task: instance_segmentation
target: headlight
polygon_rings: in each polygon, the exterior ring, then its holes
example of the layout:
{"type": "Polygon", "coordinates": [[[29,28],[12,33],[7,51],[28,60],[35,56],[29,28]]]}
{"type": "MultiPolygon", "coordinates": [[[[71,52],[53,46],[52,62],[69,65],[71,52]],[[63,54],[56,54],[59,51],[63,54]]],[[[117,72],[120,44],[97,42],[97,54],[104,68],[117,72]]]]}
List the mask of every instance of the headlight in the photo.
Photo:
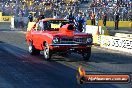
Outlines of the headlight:
{"type": "Polygon", "coordinates": [[[87,43],[92,43],[93,42],[92,38],[87,38],[87,43]]]}
{"type": "Polygon", "coordinates": [[[59,43],[59,38],[55,37],[54,39],[53,37],[53,43],[59,43]]]}

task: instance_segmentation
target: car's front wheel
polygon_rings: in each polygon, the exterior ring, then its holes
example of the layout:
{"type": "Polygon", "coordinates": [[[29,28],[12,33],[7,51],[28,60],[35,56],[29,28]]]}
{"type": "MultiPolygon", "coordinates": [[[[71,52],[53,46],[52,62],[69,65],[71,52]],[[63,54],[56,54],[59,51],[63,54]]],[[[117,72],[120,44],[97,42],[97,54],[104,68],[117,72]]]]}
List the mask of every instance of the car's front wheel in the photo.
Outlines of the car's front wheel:
{"type": "Polygon", "coordinates": [[[34,46],[32,42],[29,42],[28,50],[31,55],[39,55],[40,54],[40,50],[37,50],[34,46]]]}
{"type": "Polygon", "coordinates": [[[48,43],[46,43],[45,42],[44,47],[43,53],[45,60],[50,60],[52,55],[51,51],[48,45],[48,43]]]}

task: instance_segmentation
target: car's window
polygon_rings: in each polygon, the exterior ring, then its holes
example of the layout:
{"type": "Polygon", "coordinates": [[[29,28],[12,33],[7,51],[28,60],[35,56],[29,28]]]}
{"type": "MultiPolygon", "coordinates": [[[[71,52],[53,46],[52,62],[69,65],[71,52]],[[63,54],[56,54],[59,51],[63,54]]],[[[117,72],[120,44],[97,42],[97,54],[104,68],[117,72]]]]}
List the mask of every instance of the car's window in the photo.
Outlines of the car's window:
{"type": "Polygon", "coordinates": [[[67,20],[52,20],[43,22],[44,23],[43,27],[44,25],[44,30],[48,30],[55,31],[59,30],[60,27],[69,23],[67,20]]]}
{"type": "Polygon", "coordinates": [[[49,22],[47,21],[43,22],[44,26],[43,24],[43,30],[50,30],[51,26],[49,22]]]}
{"type": "Polygon", "coordinates": [[[37,30],[40,31],[38,30],[43,30],[44,28],[44,26],[43,21],[39,21],[41,22],[38,22],[38,25],[37,30]]]}

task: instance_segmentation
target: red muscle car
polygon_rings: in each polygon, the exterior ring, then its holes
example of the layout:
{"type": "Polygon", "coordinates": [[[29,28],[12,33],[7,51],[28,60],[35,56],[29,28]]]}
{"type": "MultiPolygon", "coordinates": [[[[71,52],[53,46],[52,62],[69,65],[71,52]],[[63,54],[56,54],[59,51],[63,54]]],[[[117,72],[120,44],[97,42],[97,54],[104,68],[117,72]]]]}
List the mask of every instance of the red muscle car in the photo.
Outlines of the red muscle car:
{"type": "Polygon", "coordinates": [[[31,30],[26,33],[26,40],[29,46],[29,52],[31,55],[40,54],[40,51],[43,51],[43,55],[46,60],[52,59],[51,58],[52,54],[57,53],[64,53],[62,54],[66,55],[70,52],[71,54],[71,51],[76,52],[83,55],[84,60],[89,60],[91,53],[92,39],[92,35],[90,34],[79,32],[75,30],[74,26],[67,21],[68,20],[53,18],[46,18],[44,19],[39,21],[35,23],[35,24],[31,29],[31,30]]]}

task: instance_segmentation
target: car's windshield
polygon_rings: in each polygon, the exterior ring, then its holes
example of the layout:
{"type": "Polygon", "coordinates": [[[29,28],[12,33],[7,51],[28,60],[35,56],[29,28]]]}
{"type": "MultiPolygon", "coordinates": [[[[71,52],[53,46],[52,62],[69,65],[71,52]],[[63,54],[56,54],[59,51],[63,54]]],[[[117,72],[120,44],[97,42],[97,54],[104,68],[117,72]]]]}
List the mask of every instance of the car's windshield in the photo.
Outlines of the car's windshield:
{"type": "Polygon", "coordinates": [[[64,25],[68,24],[70,22],[66,20],[49,20],[51,21],[44,22],[44,29],[54,31],[60,30],[58,29],[64,25]]]}

